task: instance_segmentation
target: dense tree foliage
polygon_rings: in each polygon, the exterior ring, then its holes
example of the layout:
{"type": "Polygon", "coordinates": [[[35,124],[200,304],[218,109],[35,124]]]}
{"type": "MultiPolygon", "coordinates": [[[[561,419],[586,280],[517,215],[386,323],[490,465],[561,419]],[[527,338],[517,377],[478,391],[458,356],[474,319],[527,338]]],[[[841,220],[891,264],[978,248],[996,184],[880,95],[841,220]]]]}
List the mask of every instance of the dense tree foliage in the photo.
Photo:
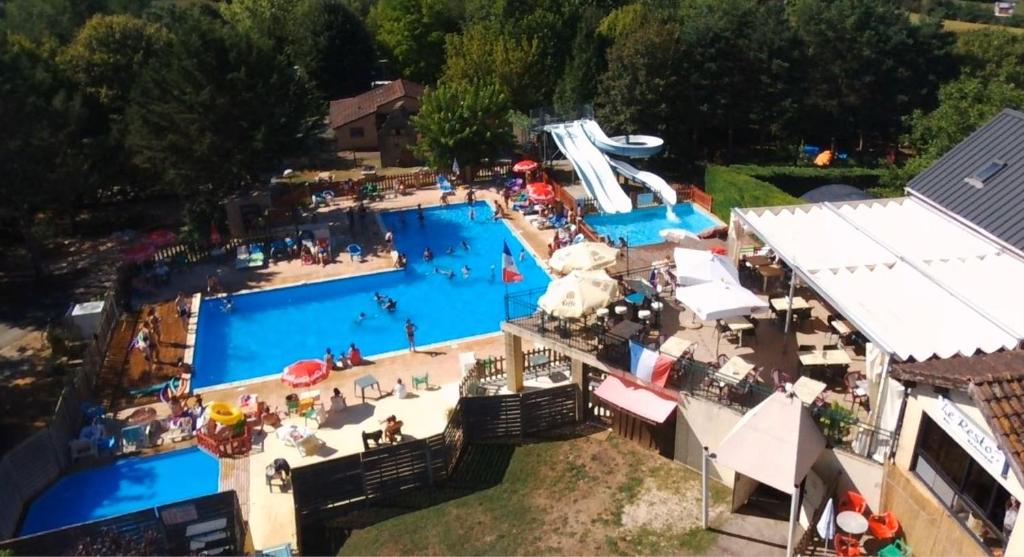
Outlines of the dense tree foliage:
{"type": "Polygon", "coordinates": [[[211,218],[210,211],[228,194],[244,190],[258,181],[262,173],[274,170],[281,158],[297,153],[319,129],[324,110],[304,72],[297,70],[266,41],[259,41],[246,32],[194,13],[179,16],[173,40],[141,77],[127,113],[127,144],[135,161],[177,189],[189,205],[190,222],[203,230],[211,218]]]}
{"type": "Polygon", "coordinates": [[[445,60],[445,45],[446,35],[459,31],[462,17],[459,0],[380,0],[371,8],[368,20],[379,43],[391,56],[391,63],[402,77],[424,83],[433,83],[441,73],[445,60]]]}
{"type": "Polygon", "coordinates": [[[511,125],[509,121],[510,104],[498,86],[493,84],[449,84],[442,82],[435,88],[428,89],[423,98],[420,111],[413,121],[420,136],[415,152],[436,168],[450,168],[457,159],[464,170],[477,164],[481,160],[498,154],[512,145],[511,125]]]}

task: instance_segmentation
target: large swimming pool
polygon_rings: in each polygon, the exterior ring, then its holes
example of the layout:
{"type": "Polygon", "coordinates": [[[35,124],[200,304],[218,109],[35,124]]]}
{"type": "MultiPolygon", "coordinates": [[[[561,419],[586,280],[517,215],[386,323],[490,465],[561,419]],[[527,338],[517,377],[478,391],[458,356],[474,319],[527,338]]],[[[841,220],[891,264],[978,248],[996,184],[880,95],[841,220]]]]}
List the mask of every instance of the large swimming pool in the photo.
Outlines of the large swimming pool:
{"type": "Polygon", "coordinates": [[[614,214],[594,214],[584,217],[585,222],[591,226],[599,235],[609,236],[616,241],[622,237],[632,246],[655,244],[663,241],[659,234],[660,230],[671,228],[682,228],[698,234],[722,224],[703,209],[687,202],[676,204],[672,211],[679,220],[670,220],[664,206],[636,209],[628,213],[614,214]]]}
{"type": "Polygon", "coordinates": [[[381,214],[384,226],[394,232],[397,248],[408,256],[409,266],[405,269],[234,296],[233,310],[224,312],[222,299],[204,300],[200,312],[194,364],[194,386],[198,388],[259,377],[280,372],[288,364],[302,358],[321,358],[327,346],[337,354],[354,342],[366,356],[407,348],[404,321],[410,317],[418,327],[416,339],[419,346],[498,331],[504,316],[504,292],[500,264],[503,240],[509,244],[525,280],[514,287],[518,290],[544,286],[550,279],[529,254],[518,262],[521,244],[503,221],[492,221],[492,207],[479,200],[474,206],[476,220],[469,219],[469,205],[462,204],[424,209],[424,219],[420,222],[415,209],[381,214]],[[395,313],[382,310],[373,299],[377,290],[399,302],[395,313]],[[427,245],[436,254],[433,262],[425,264],[420,256],[427,245]],[[452,280],[435,272],[437,266],[456,272],[452,280]],[[470,278],[462,278],[462,265],[470,266],[470,278]],[[448,245],[455,249],[454,254],[445,254],[448,245]],[[460,245],[464,239],[471,249],[467,250],[460,245]],[[367,316],[363,321],[356,321],[361,312],[367,316]]]}
{"type": "Polygon", "coordinates": [[[123,514],[215,493],[219,490],[219,462],[214,458],[194,448],[169,452],[154,456],[122,458],[108,465],[68,474],[35,499],[29,508],[20,532],[22,536],[123,514]]]}

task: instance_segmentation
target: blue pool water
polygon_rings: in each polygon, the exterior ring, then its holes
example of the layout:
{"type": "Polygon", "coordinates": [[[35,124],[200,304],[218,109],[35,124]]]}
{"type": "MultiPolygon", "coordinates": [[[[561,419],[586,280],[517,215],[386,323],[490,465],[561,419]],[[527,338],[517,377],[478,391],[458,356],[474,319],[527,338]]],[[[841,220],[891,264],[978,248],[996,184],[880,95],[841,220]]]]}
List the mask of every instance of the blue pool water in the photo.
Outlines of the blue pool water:
{"type": "Polygon", "coordinates": [[[425,219],[421,225],[415,209],[381,214],[384,226],[394,232],[397,248],[408,256],[409,264],[406,269],[235,296],[231,313],[223,312],[221,299],[204,300],[199,317],[193,386],[204,387],[274,374],[298,359],[322,357],[327,346],[337,354],[354,341],[365,356],[407,348],[404,321],[410,317],[417,326],[416,341],[419,346],[497,331],[504,316],[504,286],[501,280],[501,242],[506,241],[515,256],[524,281],[512,287],[519,290],[544,286],[550,279],[528,253],[524,261],[518,261],[521,244],[502,221],[491,221],[492,208],[480,200],[475,204],[476,220],[470,221],[468,204],[424,209],[425,219]],[[381,309],[372,298],[376,290],[398,301],[397,311],[390,313],[381,309]],[[425,264],[420,256],[427,245],[436,254],[433,262],[425,264]],[[434,272],[435,266],[449,268],[457,274],[452,280],[434,272]],[[459,269],[466,264],[472,269],[470,279],[464,279],[459,269]],[[447,245],[457,248],[453,256],[445,253],[447,245]],[[368,317],[360,323],[355,320],[361,311],[368,317]],[[462,249],[461,240],[467,240],[471,250],[462,249]],[[495,278],[491,278],[490,267],[495,266],[495,278]]]}
{"type": "Polygon", "coordinates": [[[27,535],[89,521],[110,517],[192,498],[217,493],[219,486],[219,462],[214,458],[194,448],[169,452],[154,456],[122,458],[111,464],[78,472],[65,476],[35,499],[29,508],[19,535],[27,535]]]}
{"type": "Polygon", "coordinates": [[[696,208],[691,202],[675,204],[672,212],[679,218],[678,222],[667,219],[665,207],[661,206],[633,210],[629,213],[587,215],[584,219],[598,234],[610,236],[615,242],[621,237],[626,239],[631,246],[655,244],[663,241],[659,235],[659,231],[668,228],[682,228],[698,234],[719,224],[701,209],[696,208]]]}

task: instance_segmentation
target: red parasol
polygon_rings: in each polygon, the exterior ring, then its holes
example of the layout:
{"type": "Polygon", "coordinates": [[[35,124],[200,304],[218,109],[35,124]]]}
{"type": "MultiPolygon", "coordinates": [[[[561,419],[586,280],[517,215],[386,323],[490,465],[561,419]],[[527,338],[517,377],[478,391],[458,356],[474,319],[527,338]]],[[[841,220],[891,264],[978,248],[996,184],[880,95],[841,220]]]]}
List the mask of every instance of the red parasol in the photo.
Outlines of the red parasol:
{"type": "Polygon", "coordinates": [[[167,229],[156,229],[147,234],[145,240],[150,244],[158,248],[166,246],[175,243],[177,240],[177,236],[171,231],[167,229]]]}
{"type": "Polygon", "coordinates": [[[520,173],[526,173],[535,171],[538,167],[538,163],[534,161],[528,159],[517,162],[512,168],[513,172],[520,173]]]}
{"type": "Polygon", "coordinates": [[[287,384],[293,387],[305,387],[313,385],[325,379],[329,376],[329,371],[323,361],[308,359],[298,361],[291,364],[284,369],[281,379],[283,383],[287,384]]]}
{"type": "Polygon", "coordinates": [[[541,203],[549,203],[553,201],[555,197],[554,191],[551,186],[543,182],[533,182],[527,185],[527,195],[532,202],[541,203]]]}
{"type": "Polygon", "coordinates": [[[121,252],[124,259],[136,263],[141,263],[154,256],[156,251],[153,245],[143,241],[134,244],[126,248],[121,252]]]}

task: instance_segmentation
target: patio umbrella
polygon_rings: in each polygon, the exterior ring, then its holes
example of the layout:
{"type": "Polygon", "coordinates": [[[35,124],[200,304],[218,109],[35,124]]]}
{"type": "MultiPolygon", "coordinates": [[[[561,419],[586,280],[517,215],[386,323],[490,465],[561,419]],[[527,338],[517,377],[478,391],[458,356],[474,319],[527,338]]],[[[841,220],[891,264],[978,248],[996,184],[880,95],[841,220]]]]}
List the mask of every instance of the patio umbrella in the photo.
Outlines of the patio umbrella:
{"type": "Polygon", "coordinates": [[[149,232],[146,236],[146,242],[158,248],[166,246],[175,243],[177,240],[177,236],[171,231],[167,229],[159,229],[149,232]]]}
{"type": "Polygon", "coordinates": [[[739,284],[738,273],[728,257],[705,250],[696,250],[684,248],[675,248],[673,254],[676,267],[676,274],[679,284],[685,286],[715,281],[724,281],[739,284]]]}
{"type": "Polygon", "coordinates": [[[134,244],[126,248],[121,252],[124,259],[136,263],[141,263],[154,256],[155,254],[155,247],[148,242],[142,241],[134,244]]]}
{"type": "Polygon", "coordinates": [[[830,497],[816,526],[816,529],[819,535],[826,542],[826,548],[828,548],[836,533],[836,526],[835,522],[836,514],[833,499],[830,497]]]}
{"type": "Polygon", "coordinates": [[[308,387],[326,379],[329,375],[330,370],[328,370],[324,362],[320,360],[308,359],[295,362],[284,368],[281,378],[282,382],[293,387],[308,387]]]}
{"type": "Polygon", "coordinates": [[[583,242],[558,249],[548,261],[548,265],[554,270],[561,273],[567,273],[574,270],[583,271],[588,271],[608,268],[615,264],[618,254],[618,249],[599,242],[583,242]]]}
{"type": "Polygon", "coordinates": [[[527,194],[530,200],[531,201],[537,203],[549,203],[553,201],[555,197],[554,191],[551,186],[543,182],[532,182],[527,185],[527,194]]]}
{"type": "Polygon", "coordinates": [[[586,272],[576,271],[569,275],[551,282],[546,291],[539,299],[538,304],[542,310],[553,317],[574,319],[581,317],[609,304],[619,296],[618,283],[603,271],[590,271],[586,272]]]}
{"type": "Polygon", "coordinates": [[[706,249],[705,241],[696,234],[688,230],[680,228],[672,228],[668,229],[663,229],[659,231],[659,235],[664,241],[680,245],[681,247],[685,247],[693,249],[706,249]]]}
{"type": "Polygon", "coordinates": [[[677,289],[675,294],[677,300],[703,321],[707,321],[747,315],[751,314],[756,309],[767,309],[768,304],[750,291],[734,283],[715,281],[677,289]]]}
{"type": "Polygon", "coordinates": [[[518,173],[527,173],[535,171],[539,166],[537,162],[530,160],[526,159],[516,163],[512,168],[513,172],[518,173]]]}

